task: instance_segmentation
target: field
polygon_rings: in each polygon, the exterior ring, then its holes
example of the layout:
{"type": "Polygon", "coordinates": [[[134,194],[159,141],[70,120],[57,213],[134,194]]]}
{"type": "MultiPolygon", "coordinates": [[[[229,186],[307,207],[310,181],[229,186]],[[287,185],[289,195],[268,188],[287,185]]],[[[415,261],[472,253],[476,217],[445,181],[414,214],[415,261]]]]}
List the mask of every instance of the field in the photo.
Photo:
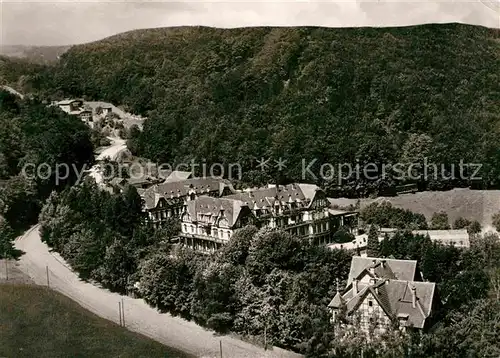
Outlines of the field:
{"type": "Polygon", "coordinates": [[[96,316],[64,296],[49,289],[42,287],[19,284],[0,284],[0,357],[48,357],[52,358],[63,357],[190,357],[185,354],[177,352],[145,337],[131,332],[113,323],[96,316]]]}
{"type": "MultiPolygon", "coordinates": [[[[410,210],[425,215],[429,221],[434,212],[443,211],[447,212],[450,220],[450,225],[459,217],[463,217],[472,220],[478,220],[485,229],[492,230],[491,225],[491,216],[500,211],[500,190],[481,190],[459,189],[452,189],[454,190],[438,192],[434,191],[421,192],[413,194],[404,194],[394,197],[382,197],[375,199],[361,199],[360,204],[361,208],[375,201],[380,202],[386,200],[392,203],[393,206],[410,210]]],[[[356,199],[349,199],[340,198],[333,200],[335,204],[341,206],[347,206],[351,204],[356,204],[356,199]]]]}

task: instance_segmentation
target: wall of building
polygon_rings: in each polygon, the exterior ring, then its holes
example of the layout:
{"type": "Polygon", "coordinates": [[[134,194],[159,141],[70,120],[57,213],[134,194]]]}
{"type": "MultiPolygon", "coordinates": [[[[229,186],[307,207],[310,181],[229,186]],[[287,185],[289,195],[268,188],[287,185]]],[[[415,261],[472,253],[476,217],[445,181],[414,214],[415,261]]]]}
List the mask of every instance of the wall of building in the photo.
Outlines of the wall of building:
{"type": "Polygon", "coordinates": [[[361,304],[358,309],[360,321],[360,329],[364,332],[368,334],[373,326],[374,328],[373,332],[375,335],[382,334],[387,331],[390,326],[391,322],[389,318],[386,314],[383,309],[378,303],[370,292],[365,298],[361,304]]]}

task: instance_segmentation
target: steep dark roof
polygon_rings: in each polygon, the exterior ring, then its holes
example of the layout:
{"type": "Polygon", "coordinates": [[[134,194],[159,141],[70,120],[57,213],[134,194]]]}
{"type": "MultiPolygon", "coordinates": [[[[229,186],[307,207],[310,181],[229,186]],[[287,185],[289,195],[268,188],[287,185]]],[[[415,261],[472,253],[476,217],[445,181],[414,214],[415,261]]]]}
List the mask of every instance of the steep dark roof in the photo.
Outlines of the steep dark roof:
{"type": "Polygon", "coordinates": [[[318,186],[310,184],[290,184],[288,185],[280,185],[278,188],[274,187],[265,187],[238,193],[229,196],[227,197],[247,202],[250,208],[252,209],[256,208],[261,209],[265,207],[269,208],[275,205],[277,199],[280,203],[287,203],[294,202],[299,204],[299,207],[306,207],[311,203],[314,198],[316,191],[320,190],[318,186]]]}
{"type": "Polygon", "coordinates": [[[186,180],[191,178],[193,174],[191,173],[193,172],[181,171],[173,171],[166,177],[165,182],[169,182],[180,181],[186,180]]]}
{"type": "Polygon", "coordinates": [[[329,304],[328,307],[335,308],[340,308],[344,300],[340,292],[337,292],[333,299],[332,300],[329,304]]]}
{"type": "Polygon", "coordinates": [[[383,278],[389,278],[410,281],[414,280],[417,267],[417,261],[413,260],[402,260],[383,258],[375,258],[354,256],[352,259],[350,271],[348,278],[348,283],[361,276],[365,270],[369,270],[370,267],[374,267],[377,276],[383,278]],[[382,261],[384,261],[385,265],[382,265],[382,261]]]}
{"type": "Polygon", "coordinates": [[[435,290],[435,283],[397,280],[379,280],[373,285],[361,285],[360,290],[357,295],[353,295],[351,289],[347,295],[341,297],[346,301],[347,313],[350,314],[356,311],[366,297],[370,294],[374,297],[388,316],[392,319],[396,319],[402,316],[408,317],[403,325],[419,328],[423,328],[427,317],[431,314],[433,298],[435,290]],[[413,308],[411,286],[415,287],[416,303],[415,308],[413,308]]]}
{"type": "Polygon", "coordinates": [[[348,284],[341,296],[337,294],[327,307],[334,308],[339,308],[341,302],[345,302],[348,315],[355,312],[367,296],[371,294],[377,301],[384,311],[391,319],[395,320],[401,317],[406,317],[403,325],[423,328],[427,317],[431,314],[433,300],[435,289],[435,283],[413,281],[417,262],[410,260],[402,260],[375,258],[364,258],[356,256],[352,258],[348,284]],[[355,294],[353,280],[362,278],[366,273],[370,278],[370,283],[363,281],[357,281],[357,290],[355,294]],[[415,290],[416,304],[413,308],[412,291],[413,286],[415,290]],[[381,261],[385,260],[384,266],[381,261]],[[370,270],[373,269],[373,275],[370,270]]]}
{"type": "Polygon", "coordinates": [[[196,199],[186,202],[187,210],[192,222],[196,222],[199,214],[210,215],[211,217],[216,218],[221,214],[221,210],[223,210],[223,216],[228,222],[230,227],[233,227],[236,223],[242,208],[246,206],[244,202],[234,199],[218,198],[207,196],[201,196],[196,199]]]}
{"type": "Polygon", "coordinates": [[[159,184],[153,186],[144,191],[141,195],[145,203],[147,209],[155,208],[161,198],[165,199],[169,203],[178,202],[179,198],[183,200],[190,192],[201,195],[216,191],[218,195],[222,195],[224,189],[228,188],[233,191],[232,187],[228,181],[217,178],[194,178],[180,181],[166,182],[159,184]]]}

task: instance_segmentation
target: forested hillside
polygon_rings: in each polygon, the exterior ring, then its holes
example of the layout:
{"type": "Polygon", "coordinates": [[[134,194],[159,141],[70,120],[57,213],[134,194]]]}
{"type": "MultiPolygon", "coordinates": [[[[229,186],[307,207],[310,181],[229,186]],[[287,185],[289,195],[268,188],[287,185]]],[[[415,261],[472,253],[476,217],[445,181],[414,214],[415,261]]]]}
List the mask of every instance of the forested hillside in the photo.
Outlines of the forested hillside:
{"type": "Polygon", "coordinates": [[[28,80],[44,69],[43,65],[33,63],[25,59],[15,58],[10,58],[0,55],[0,85],[8,85],[18,90],[31,91],[32,89],[29,84],[28,80]]]}
{"type": "Polygon", "coordinates": [[[52,191],[62,190],[68,185],[74,184],[85,166],[89,167],[94,158],[90,130],[82,121],[59,110],[45,105],[35,100],[21,100],[8,92],[0,91],[0,258],[12,250],[11,242],[20,231],[37,222],[39,212],[44,202],[52,191]],[[68,173],[62,166],[68,165],[68,173]]]}
{"type": "MultiPolygon", "coordinates": [[[[31,84],[44,94],[83,96],[127,105],[132,111],[150,116],[141,135],[129,143],[137,154],[162,162],[175,163],[191,159],[223,163],[242,163],[245,183],[257,184],[270,178],[255,170],[256,159],[263,157],[286,158],[288,167],[282,173],[285,179],[301,180],[302,160],[318,159],[312,171],[317,173],[321,163],[411,163],[427,157],[429,162],[443,164],[446,171],[419,183],[421,189],[440,189],[471,184],[468,180],[448,180],[452,165],[461,162],[483,164],[480,175],[482,179],[472,184],[483,187],[499,187],[500,157],[498,138],[500,133],[500,45],[498,30],[455,24],[396,28],[367,28],[345,29],[311,28],[264,28],[218,29],[196,27],[141,30],[121,34],[94,43],[72,47],[55,67],[47,67],[32,78],[31,84]]],[[[336,178],[326,185],[330,195],[364,196],[373,193],[381,193],[409,180],[405,177],[397,178],[389,168],[389,177],[383,180],[347,179],[339,192],[336,178]]],[[[472,173],[466,170],[464,177],[472,173]]]]}

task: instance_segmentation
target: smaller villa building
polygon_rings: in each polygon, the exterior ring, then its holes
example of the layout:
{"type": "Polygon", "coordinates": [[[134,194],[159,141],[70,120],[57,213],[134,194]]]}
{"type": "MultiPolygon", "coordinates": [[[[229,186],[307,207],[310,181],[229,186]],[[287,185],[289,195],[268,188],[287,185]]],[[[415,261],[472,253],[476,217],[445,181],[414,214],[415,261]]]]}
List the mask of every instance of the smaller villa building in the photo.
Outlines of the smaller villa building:
{"type": "Polygon", "coordinates": [[[401,260],[355,256],[352,260],[351,267],[346,287],[342,291],[337,287],[337,293],[328,306],[332,321],[338,326],[346,328],[354,328],[357,333],[376,336],[385,333],[392,326],[396,326],[403,330],[419,330],[424,328],[428,319],[431,315],[435,301],[435,283],[427,282],[422,282],[422,277],[417,268],[417,262],[412,260],[401,260]]]}

